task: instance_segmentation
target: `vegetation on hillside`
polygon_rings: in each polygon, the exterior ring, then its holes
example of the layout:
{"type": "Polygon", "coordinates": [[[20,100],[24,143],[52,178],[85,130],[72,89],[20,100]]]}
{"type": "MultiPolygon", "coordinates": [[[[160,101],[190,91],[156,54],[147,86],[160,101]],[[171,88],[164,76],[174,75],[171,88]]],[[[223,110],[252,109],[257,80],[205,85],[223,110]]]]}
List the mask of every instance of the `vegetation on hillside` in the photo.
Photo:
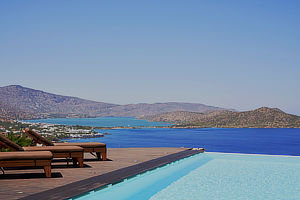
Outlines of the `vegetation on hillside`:
{"type": "MultiPolygon", "coordinates": [[[[21,135],[17,135],[9,133],[7,137],[8,139],[17,144],[20,146],[24,147],[25,146],[30,146],[31,142],[32,144],[32,139],[31,139],[26,136],[21,135]]],[[[13,151],[7,148],[0,148],[0,151],[13,151]]]]}

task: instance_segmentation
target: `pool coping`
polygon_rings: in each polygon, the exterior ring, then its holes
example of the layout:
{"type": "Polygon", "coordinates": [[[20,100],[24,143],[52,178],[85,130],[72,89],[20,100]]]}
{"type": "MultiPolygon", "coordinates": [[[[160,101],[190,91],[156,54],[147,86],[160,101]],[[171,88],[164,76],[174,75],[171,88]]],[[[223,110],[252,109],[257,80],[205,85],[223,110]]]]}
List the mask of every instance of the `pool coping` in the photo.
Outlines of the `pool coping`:
{"type": "Polygon", "coordinates": [[[183,151],[165,156],[154,159],[141,163],[127,167],[103,174],[72,183],[41,192],[30,195],[20,199],[27,200],[33,200],[48,199],[50,200],[75,198],[91,191],[99,189],[104,187],[107,185],[114,184],[120,182],[125,179],[135,176],[138,174],[160,167],[173,162],[199,153],[203,153],[203,150],[198,150],[188,149],[183,151]]]}

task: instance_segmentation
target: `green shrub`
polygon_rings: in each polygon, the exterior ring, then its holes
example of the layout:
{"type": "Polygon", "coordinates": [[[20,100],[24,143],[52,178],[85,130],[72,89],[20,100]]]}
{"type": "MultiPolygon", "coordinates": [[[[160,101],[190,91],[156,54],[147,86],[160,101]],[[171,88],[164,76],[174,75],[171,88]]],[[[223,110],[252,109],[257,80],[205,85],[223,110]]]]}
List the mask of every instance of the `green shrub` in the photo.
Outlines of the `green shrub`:
{"type": "MultiPolygon", "coordinates": [[[[32,142],[32,140],[25,136],[10,134],[9,133],[7,138],[13,142],[23,147],[26,146],[30,146],[30,145],[32,142]]],[[[1,152],[6,151],[4,152],[8,151],[12,151],[10,149],[6,149],[2,148],[1,150],[0,148],[0,151],[3,151],[1,152]]]]}

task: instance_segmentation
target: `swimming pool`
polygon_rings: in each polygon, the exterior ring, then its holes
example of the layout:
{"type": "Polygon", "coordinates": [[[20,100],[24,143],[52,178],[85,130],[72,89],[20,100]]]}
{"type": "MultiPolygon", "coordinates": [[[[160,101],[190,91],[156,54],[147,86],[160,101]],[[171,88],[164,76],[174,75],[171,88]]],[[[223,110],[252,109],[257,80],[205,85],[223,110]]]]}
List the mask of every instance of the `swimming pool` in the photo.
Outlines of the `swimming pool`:
{"type": "Polygon", "coordinates": [[[147,172],[126,180],[117,184],[110,185],[97,191],[90,192],[74,199],[105,199],[116,200],[122,199],[126,200],[133,199],[169,200],[196,199],[203,199],[207,200],[214,199],[218,200],[225,199],[287,199],[291,200],[296,199],[300,199],[300,157],[294,156],[276,156],[264,155],[242,154],[216,153],[202,153],[172,163],[162,167],[147,172]]]}

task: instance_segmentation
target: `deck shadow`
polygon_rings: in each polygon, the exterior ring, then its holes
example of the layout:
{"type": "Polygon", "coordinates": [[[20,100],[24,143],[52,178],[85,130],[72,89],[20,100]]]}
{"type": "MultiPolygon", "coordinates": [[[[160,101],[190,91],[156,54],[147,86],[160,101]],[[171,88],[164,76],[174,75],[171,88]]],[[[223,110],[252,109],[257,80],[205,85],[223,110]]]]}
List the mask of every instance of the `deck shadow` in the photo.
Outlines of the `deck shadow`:
{"type": "MultiPolygon", "coordinates": [[[[80,168],[78,165],[74,166],[73,167],[73,163],[69,163],[69,165],[65,164],[59,164],[51,165],[51,168],[54,169],[62,169],[71,168],[69,169],[76,168],[80,168]]],[[[83,168],[91,168],[91,166],[86,164],[85,165],[84,163],[83,168]]]]}
{"type": "Polygon", "coordinates": [[[114,160],[112,160],[107,158],[105,161],[101,160],[98,160],[94,158],[88,158],[84,159],[84,161],[89,162],[98,162],[96,161],[100,162],[112,161],[114,160]]]}
{"type": "MultiPolygon", "coordinates": [[[[3,179],[31,179],[44,178],[44,179],[46,178],[45,173],[21,173],[17,174],[1,174],[0,177],[1,181],[3,179]]],[[[51,173],[51,178],[63,178],[62,174],[58,172],[54,172],[56,173],[51,173]]]]}

